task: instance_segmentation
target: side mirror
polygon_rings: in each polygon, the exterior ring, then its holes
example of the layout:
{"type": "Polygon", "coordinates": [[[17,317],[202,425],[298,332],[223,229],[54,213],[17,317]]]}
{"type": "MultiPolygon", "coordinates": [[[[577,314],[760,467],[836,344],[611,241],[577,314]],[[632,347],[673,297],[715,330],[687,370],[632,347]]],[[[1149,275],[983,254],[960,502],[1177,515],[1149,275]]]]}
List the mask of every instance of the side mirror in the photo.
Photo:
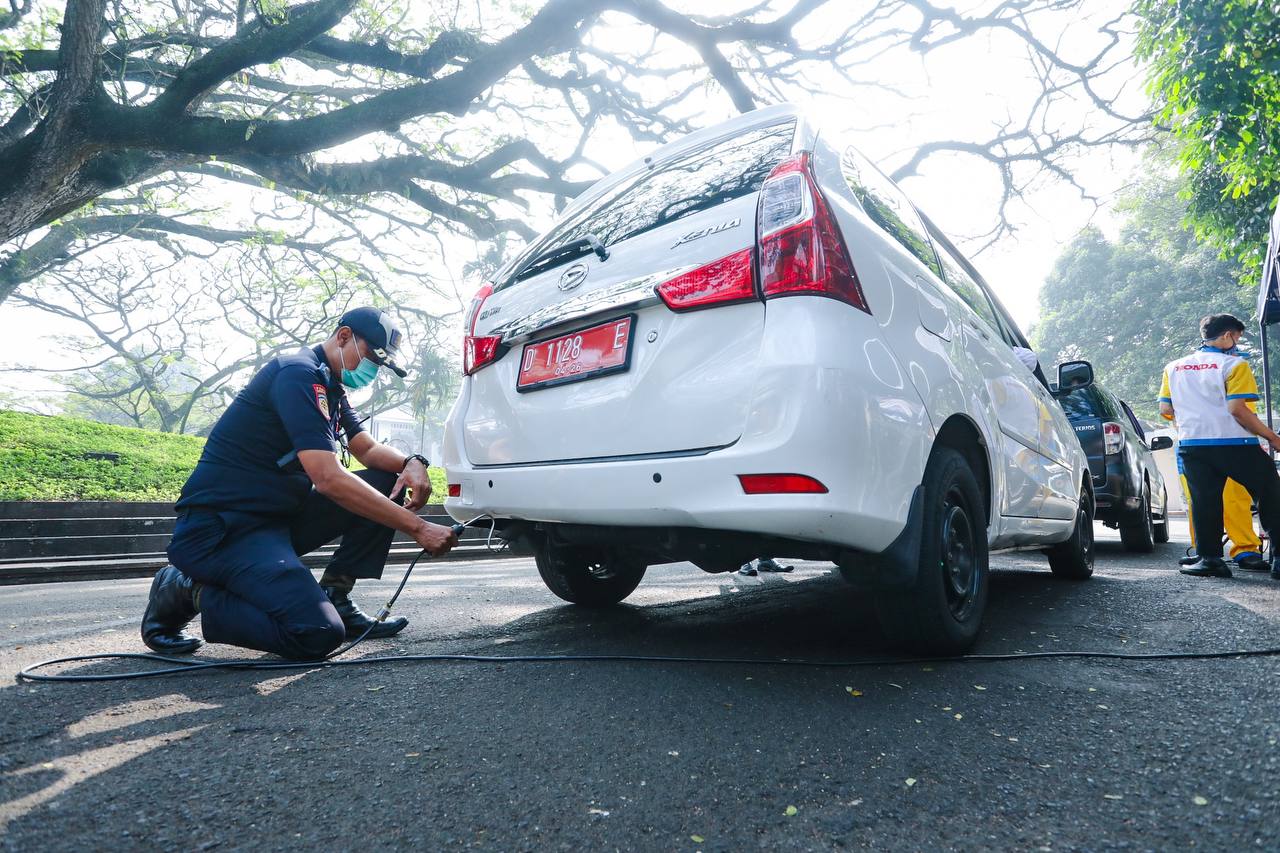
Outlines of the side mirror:
{"type": "Polygon", "coordinates": [[[1058,387],[1059,393],[1066,393],[1076,388],[1087,387],[1094,383],[1094,375],[1091,363],[1084,361],[1071,361],[1058,364],[1058,387]]]}
{"type": "Polygon", "coordinates": [[[1169,449],[1173,447],[1173,439],[1168,436],[1157,436],[1152,439],[1150,449],[1154,451],[1169,449]]]}

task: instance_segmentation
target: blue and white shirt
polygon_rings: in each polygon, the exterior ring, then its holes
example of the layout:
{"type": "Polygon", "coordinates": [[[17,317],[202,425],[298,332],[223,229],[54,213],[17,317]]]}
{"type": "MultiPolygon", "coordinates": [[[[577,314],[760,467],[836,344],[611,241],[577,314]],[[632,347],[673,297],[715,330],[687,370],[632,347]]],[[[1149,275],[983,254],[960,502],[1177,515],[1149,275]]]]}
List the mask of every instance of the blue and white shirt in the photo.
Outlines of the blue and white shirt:
{"type": "Polygon", "coordinates": [[[1241,445],[1258,444],[1260,439],[1240,425],[1227,409],[1227,401],[1234,399],[1248,400],[1250,410],[1254,410],[1259,394],[1256,379],[1247,361],[1239,355],[1205,346],[1190,355],[1172,362],[1165,366],[1159,400],[1172,405],[1178,428],[1180,445],[1184,447],[1203,445],[1241,445]]]}

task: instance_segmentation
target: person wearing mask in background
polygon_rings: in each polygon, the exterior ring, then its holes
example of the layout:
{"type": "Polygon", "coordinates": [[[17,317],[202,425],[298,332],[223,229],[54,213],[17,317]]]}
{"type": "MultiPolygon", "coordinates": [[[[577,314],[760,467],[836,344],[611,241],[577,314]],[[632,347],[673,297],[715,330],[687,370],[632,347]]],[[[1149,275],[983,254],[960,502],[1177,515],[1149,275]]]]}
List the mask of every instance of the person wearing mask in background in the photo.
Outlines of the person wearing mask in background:
{"type": "MultiPolygon", "coordinates": [[[[1202,345],[1197,352],[1168,364],[1164,370],[1159,400],[1161,416],[1178,422],[1180,468],[1185,474],[1191,498],[1196,544],[1200,559],[1180,572],[1199,577],[1232,577],[1231,572],[1222,558],[1223,513],[1223,489],[1229,478],[1243,486],[1258,504],[1261,522],[1273,542],[1280,533],[1280,479],[1269,455],[1259,447],[1259,437],[1280,450],[1280,437],[1257,417],[1253,407],[1259,398],[1257,382],[1247,361],[1231,352],[1238,346],[1246,326],[1229,313],[1206,316],[1201,322],[1202,345]]],[[[1273,564],[1272,577],[1280,578],[1273,564]]]]}

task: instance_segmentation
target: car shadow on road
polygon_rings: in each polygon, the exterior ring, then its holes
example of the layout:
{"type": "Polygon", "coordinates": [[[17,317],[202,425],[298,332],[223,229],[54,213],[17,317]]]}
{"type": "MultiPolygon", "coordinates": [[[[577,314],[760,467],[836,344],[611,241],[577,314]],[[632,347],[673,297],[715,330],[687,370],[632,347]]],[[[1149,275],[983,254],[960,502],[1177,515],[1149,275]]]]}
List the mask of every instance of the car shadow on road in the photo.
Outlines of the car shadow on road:
{"type": "MultiPolygon", "coordinates": [[[[503,645],[504,653],[538,653],[642,654],[659,656],[760,657],[835,661],[853,658],[901,658],[902,650],[891,645],[880,630],[871,595],[848,585],[834,569],[797,578],[744,586],[727,576],[718,594],[652,604],[624,604],[591,610],[567,604],[555,605],[457,639],[481,641],[490,653],[496,640],[503,645]]],[[[1045,567],[993,569],[985,626],[974,650],[982,652],[1013,651],[1011,634],[1021,639],[1026,624],[1065,625],[1090,610],[1088,603],[1108,595],[1108,588],[1124,582],[1099,575],[1084,583],[1057,579],[1045,567]]]]}

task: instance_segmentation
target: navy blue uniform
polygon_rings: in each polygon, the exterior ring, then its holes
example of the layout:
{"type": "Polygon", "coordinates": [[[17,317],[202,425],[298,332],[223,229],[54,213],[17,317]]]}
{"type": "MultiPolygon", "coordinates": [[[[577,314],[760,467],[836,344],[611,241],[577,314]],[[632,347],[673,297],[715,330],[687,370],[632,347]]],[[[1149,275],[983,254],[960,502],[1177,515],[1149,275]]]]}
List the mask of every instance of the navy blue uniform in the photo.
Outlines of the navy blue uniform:
{"type": "MultiPolygon", "coordinates": [[[[380,577],[395,532],[391,529],[353,514],[316,492],[296,456],[300,450],[337,451],[339,428],[350,439],[362,431],[358,417],[326,363],[321,346],[274,358],[252,378],[216,423],[202,453],[176,504],[178,519],[167,553],[174,566],[203,586],[200,598],[204,639],[306,659],[322,657],[344,641],[344,623],[299,557],[342,535],[343,539],[327,570],[357,578],[380,577]]],[[[398,476],[368,469],[355,475],[388,496],[398,476]]]]}

